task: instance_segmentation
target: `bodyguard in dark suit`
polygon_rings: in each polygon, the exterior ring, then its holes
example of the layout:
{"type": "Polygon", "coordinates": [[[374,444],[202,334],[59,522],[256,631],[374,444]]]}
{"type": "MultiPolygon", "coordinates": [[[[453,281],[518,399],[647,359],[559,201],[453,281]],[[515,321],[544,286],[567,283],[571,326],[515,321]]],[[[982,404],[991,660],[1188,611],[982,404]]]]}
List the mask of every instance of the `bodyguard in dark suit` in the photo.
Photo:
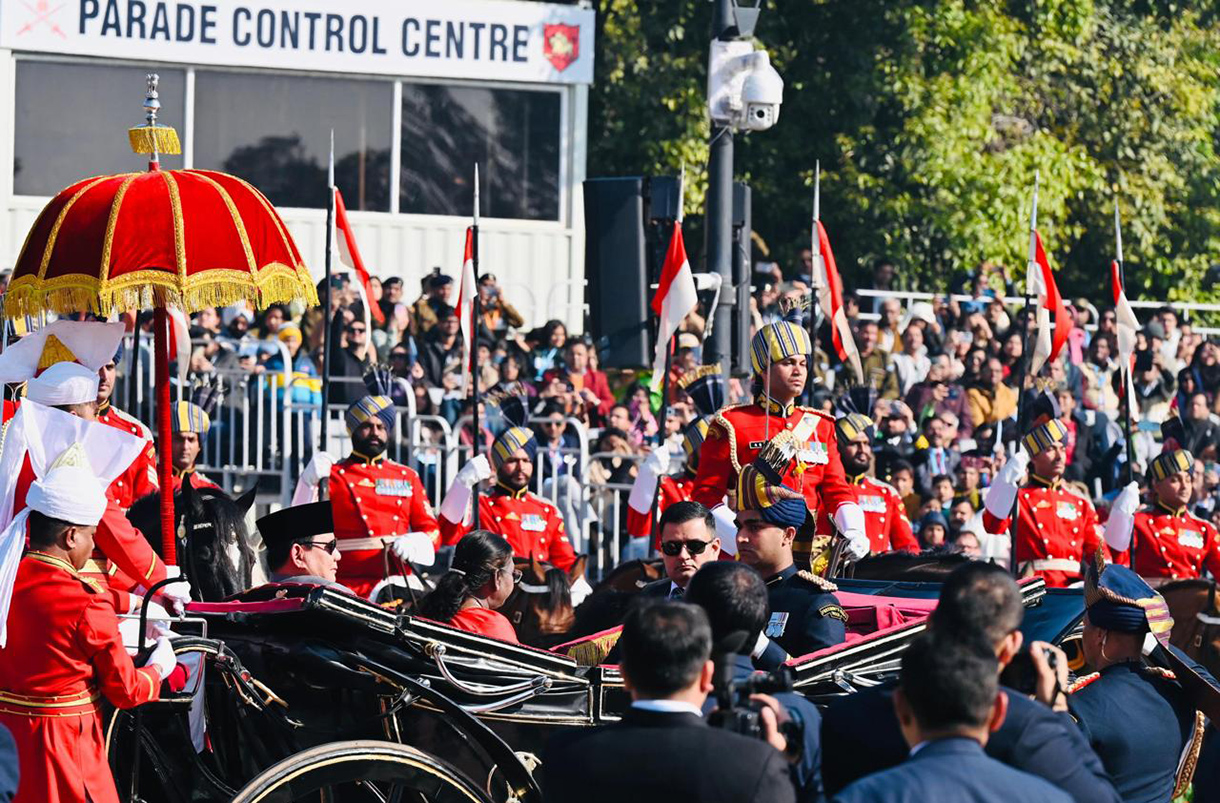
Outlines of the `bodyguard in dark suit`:
{"type": "Polygon", "coordinates": [[[996,662],[990,651],[930,632],[915,639],[903,655],[900,684],[894,692],[894,706],[905,741],[911,747],[908,759],[902,764],[853,782],[833,799],[839,803],[911,803],[929,801],[940,803],[1008,803],[1027,800],[1042,803],[1070,803],[1071,797],[1040,778],[1017,770],[987,756],[982,747],[1006,715],[1007,697],[999,691],[996,662]]]}
{"type": "Polygon", "coordinates": [[[689,582],[699,568],[707,563],[717,561],[719,557],[721,544],[716,534],[714,517],[707,507],[695,501],[681,501],[668,506],[663,513],[659,522],[660,540],[660,549],[667,577],[648,584],[640,591],[644,596],[677,599],[681,599],[689,582]]]}
{"type": "MultiPolygon", "coordinates": [[[[1001,687],[1008,699],[1008,711],[1000,728],[991,735],[984,749],[989,756],[1012,767],[1040,777],[1070,794],[1077,803],[1117,803],[1121,800],[1101,762],[1064,710],[1064,697],[1042,654],[1043,645],[1033,645],[1031,652],[1042,680],[1039,691],[1046,702],[1030,698],[1015,690],[1001,687]]],[[[1025,613],[1016,583],[1003,569],[989,564],[970,563],[956,569],[946,580],[929,628],[940,636],[985,644],[996,656],[1000,670],[1008,664],[1021,647],[1020,623],[1025,613]]],[[[834,703],[824,714],[824,781],[830,795],[858,778],[903,762],[908,749],[892,707],[893,685],[861,690],[834,703]]]]}
{"type": "MultiPolygon", "coordinates": [[[[754,665],[749,654],[768,618],[768,600],[766,587],[758,573],[744,564],[732,562],[715,562],[701,568],[690,582],[685,600],[702,608],[707,614],[718,650],[736,635],[743,646],[738,653],[718,660],[727,661],[734,681],[741,681],[755,674],[754,665]]],[[[772,695],[801,734],[800,743],[788,743],[787,754],[793,762],[791,767],[799,798],[804,803],[818,803],[824,799],[821,780],[821,717],[816,707],[801,695],[791,692],[780,692],[772,695]]],[[[704,705],[705,714],[713,709],[715,701],[710,697],[704,705]]]]}
{"type": "Polygon", "coordinates": [[[711,630],[702,609],[682,603],[663,601],[642,605],[629,612],[618,643],[622,652],[621,669],[634,702],[619,724],[557,735],[543,752],[541,782],[546,803],[672,803],[689,800],[704,803],[794,803],[795,795],[773,709],[764,713],[763,721],[769,741],[758,740],[707,726],[700,709],[712,687],[711,630]]]}
{"type": "Polygon", "coordinates": [[[739,560],[755,569],[766,580],[771,614],[763,634],[791,656],[799,657],[845,641],[847,615],[832,592],[838,589],[834,584],[808,571],[798,571],[793,554],[793,545],[800,533],[808,533],[811,539],[815,524],[802,495],[785,486],[773,484],[751,465],[739,474],[737,501],[737,544],[739,560]]]}
{"type": "Polygon", "coordinates": [[[1087,741],[1091,744],[1114,779],[1116,788],[1126,803],[1166,801],[1174,797],[1179,759],[1194,732],[1195,708],[1177,680],[1145,664],[1142,655],[1144,637],[1149,631],[1166,647],[1173,621],[1163,599],[1139,575],[1122,565],[1101,563],[1099,558],[1088,565],[1085,578],[1085,600],[1087,609],[1081,647],[1089,664],[1100,669],[1099,673],[1079,680],[1070,696],[1070,707],[1087,741]]]}

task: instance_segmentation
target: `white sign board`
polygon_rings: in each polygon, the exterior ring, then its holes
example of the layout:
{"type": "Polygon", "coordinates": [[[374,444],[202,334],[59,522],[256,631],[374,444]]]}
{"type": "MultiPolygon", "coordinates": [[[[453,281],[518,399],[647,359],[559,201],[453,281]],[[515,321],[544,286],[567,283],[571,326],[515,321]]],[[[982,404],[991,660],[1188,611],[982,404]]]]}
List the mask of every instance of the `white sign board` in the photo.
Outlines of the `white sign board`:
{"type": "Polygon", "coordinates": [[[399,76],[575,84],[593,81],[594,11],[577,7],[505,0],[183,0],[0,0],[0,47],[17,50],[177,63],[328,71],[399,76]]]}

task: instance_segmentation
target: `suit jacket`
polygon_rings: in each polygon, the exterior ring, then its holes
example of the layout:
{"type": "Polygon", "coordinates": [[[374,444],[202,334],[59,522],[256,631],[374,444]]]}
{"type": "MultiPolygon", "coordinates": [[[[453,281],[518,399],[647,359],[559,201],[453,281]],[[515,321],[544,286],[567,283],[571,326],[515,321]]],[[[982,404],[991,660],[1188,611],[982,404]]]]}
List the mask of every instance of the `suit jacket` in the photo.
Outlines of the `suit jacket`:
{"type": "Polygon", "coordinates": [[[650,582],[643,587],[639,593],[644,596],[660,598],[665,599],[669,598],[672,582],[668,577],[664,577],[658,580],[650,582]]]}
{"type": "Polygon", "coordinates": [[[1042,779],[1008,766],[987,756],[978,742],[965,738],[951,738],[926,743],[903,764],[854,782],[833,799],[838,803],[911,803],[930,801],[941,803],[1010,803],[1014,801],[1038,801],[1042,803],[1071,803],[1071,796],[1042,779]]]}
{"type": "Polygon", "coordinates": [[[708,726],[702,718],[692,713],[660,713],[630,708],[618,724],[559,734],[547,744],[543,755],[541,781],[545,803],[674,803],[679,800],[703,803],[796,803],[786,759],[768,743],[708,726]]]}
{"type": "MultiPolygon", "coordinates": [[[[999,730],[992,734],[986,746],[987,755],[1012,767],[1042,778],[1067,792],[1078,803],[1121,803],[1117,793],[1098,756],[1082,738],[1078,728],[1066,717],[1012,689],[1005,689],[1009,702],[1008,713],[999,730]]],[[[833,794],[857,779],[902,763],[908,753],[891,701],[892,684],[859,691],[837,701],[823,715],[824,782],[829,793],[833,794]]]]}

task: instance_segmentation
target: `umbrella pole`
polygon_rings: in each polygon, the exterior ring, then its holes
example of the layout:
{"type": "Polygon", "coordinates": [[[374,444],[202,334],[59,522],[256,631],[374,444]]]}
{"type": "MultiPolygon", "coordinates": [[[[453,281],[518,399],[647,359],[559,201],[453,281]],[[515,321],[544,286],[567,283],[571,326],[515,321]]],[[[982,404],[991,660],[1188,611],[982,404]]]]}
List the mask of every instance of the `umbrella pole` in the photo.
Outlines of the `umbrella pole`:
{"type": "Polygon", "coordinates": [[[155,309],[154,326],[157,422],[160,457],[158,468],[158,477],[160,488],[160,500],[162,551],[162,558],[167,565],[176,565],[176,546],[174,526],[174,507],[171,463],[172,457],[171,410],[169,379],[168,336],[168,316],[165,308],[161,305],[155,309]]]}

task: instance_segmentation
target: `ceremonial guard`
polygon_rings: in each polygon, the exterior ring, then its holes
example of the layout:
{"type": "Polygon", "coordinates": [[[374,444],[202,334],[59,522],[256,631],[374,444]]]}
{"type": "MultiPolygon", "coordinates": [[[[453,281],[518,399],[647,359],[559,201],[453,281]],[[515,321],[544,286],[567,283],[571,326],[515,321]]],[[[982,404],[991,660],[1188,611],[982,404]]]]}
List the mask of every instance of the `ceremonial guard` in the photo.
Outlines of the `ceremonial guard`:
{"type": "Polygon", "coordinates": [[[1172,580],[1199,577],[1205,569],[1214,577],[1220,577],[1220,535],[1215,526],[1190,512],[1188,506],[1193,490],[1191,475],[1194,459],[1190,452],[1183,449],[1175,449],[1159,455],[1150,463],[1148,476],[1154,497],[1153,504],[1135,514],[1131,553],[1133,560],[1128,556],[1115,556],[1115,563],[1129,563],[1139,575],[1154,586],[1172,580]]]}
{"type": "MultiPolygon", "coordinates": [[[[0,382],[26,381],[25,404],[30,420],[46,418],[46,408],[52,407],[88,421],[95,421],[101,367],[112,357],[123,335],[123,324],[59,320],[31,334],[9,347],[0,357],[0,382]]],[[[81,571],[107,585],[115,595],[115,608],[124,613],[138,608],[142,596],[132,592],[155,585],[168,576],[165,564],[127,519],[119,502],[127,498],[130,485],[118,485],[147,447],[135,434],[117,427],[106,427],[103,431],[117,430],[111,440],[120,445],[107,445],[99,433],[94,449],[105,450],[108,461],[121,454],[127,462],[115,470],[107,491],[110,503],[96,531],[96,552],[81,571]],[[133,442],[125,439],[136,439],[139,449],[129,448],[133,442]]],[[[12,494],[14,515],[25,507],[27,488],[38,477],[32,457],[25,444],[19,447],[12,436],[35,440],[55,434],[36,431],[47,425],[30,426],[14,434],[11,422],[6,433],[5,449],[26,450],[13,484],[4,491],[12,494]]],[[[184,581],[163,587],[157,594],[167,607],[178,610],[189,601],[189,588],[184,581]]]]}
{"type": "Polygon", "coordinates": [[[803,532],[811,540],[814,522],[804,496],[791,488],[773,483],[755,463],[747,466],[739,473],[734,501],[737,513],[739,560],[756,569],[766,581],[770,606],[770,616],[763,635],[775,643],[790,656],[799,657],[843,642],[846,637],[846,614],[834,594],[837,588],[832,582],[808,570],[798,568],[794,561],[793,545],[803,532]]]}
{"type": "MultiPolygon", "coordinates": [[[[157,458],[152,435],[149,429],[135,417],[115,407],[111,402],[116,379],[117,365],[123,359],[124,349],[121,339],[119,345],[111,359],[99,369],[97,420],[107,425],[140,438],[145,442],[145,447],[127,470],[112,484],[109,492],[121,509],[126,512],[138,499],[158,491],[157,458]]],[[[56,359],[72,361],[74,357],[70,352],[57,356],[56,359]]],[[[48,339],[48,346],[53,344],[48,339]]]]}
{"type": "Polygon", "coordinates": [[[629,496],[626,526],[628,535],[637,538],[653,535],[653,548],[659,548],[660,532],[653,533],[652,508],[656,493],[661,494],[656,503],[658,517],[670,505],[676,502],[690,500],[694,489],[700,451],[713,417],[725,402],[725,377],[718,364],[703,366],[683,375],[678,381],[678,386],[685,391],[701,415],[684,428],[682,439],[685,462],[681,476],[669,476],[669,453],[667,443],[658,447],[641,463],[629,496]]]}
{"type": "Polygon", "coordinates": [[[211,420],[208,410],[209,402],[205,399],[202,405],[192,401],[181,401],[173,404],[171,418],[172,444],[173,489],[176,493],[185,481],[189,481],[195,489],[207,488],[221,490],[219,486],[195,470],[195,465],[211,425],[211,420]]]}
{"type": "MultiPolygon", "coordinates": [[[[856,558],[869,554],[864,517],[845,478],[834,431],[834,416],[808,407],[797,406],[794,402],[804,389],[808,372],[807,361],[812,349],[808,332],[793,320],[786,319],[765,325],[755,335],[751,344],[751,360],[756,380],[754,403],[726,407],[714,416],[701,450],[693,498],[712,509],[722,504],[727,490],[733,487],[743,466],[748,465],[769,442],[782,432],[795,443],[798,452],[782,482],[802,493],[812,511],[824,510],[847,539],[849,552],[856,558]]],[[[813,558],[813,545],[802,540],[794,546],[798,564],[809,567],[813,558]]]]}
{"type": "MultiPolygon", "coordinates": [[[[489,397],[488,401],[499,406],[506,420],[513,424],[495,439],[492,449],[492,463],[495,468],[496,484],[489,494],[480,494],[478,527],[500,535],[509,543],[516,557],[532,557],[568,572],[577,559],[566,533],[563,520],[557,507],[528,489],[533,472],[537,444],[534,433],[524,425],[527,415],[524,403],[518,396],[489,397]]],[[[440,507],[440,522],[443,544],[454,545],[471,529],[470,508],[475,484],[491,477],[491,467],[484,456],[478,454],[461,469],[440,507]]]]}
{"type": "Polygon", "coordinates": [[[186,675],[178,668],[172,644],[162,635],[144,666],[137,669],[123,647],[111,595],[98,582],[79,573],[93,552],[93,533],[109,504],[103,487],[91,471],[76,460],[59,458],[44,477],[30,484],[27,510],[10,524],[2,536],[5,554],[19,555],[7,546],[14,540],[24,540],[27,523],[29,530],[29,552],[20,559],[12,585],[3,589],[0,624],[0,722],[12,732],[17,744],[20,767],[19,803],[117,803],[119,799],[109,767],[102,724],[102,698],[121,710],[158,699],[162,679],[170,679],[172,688],[181,688],[186,675]]]}
{"type": "Polygon", "coordinates": [[[334,532],[343,556],[338,569],[338,580],[359,595],[372,599],[384,584],[391,579],[406,586],[411,564],[432,565],[441,532],[428,500],[425,487],[415,470],[384,457],[395,422],[395,410],[392,400],[387,395],[369,395],[349,406],[345,416],[347,431],[352,442],[352,453],[329,469],[329,492],[333,513],[334,532]]]}
{"type": "MultiPolygon", "coordinates": [[[[899,550],[918,553],[920,547],[914,535],[900,495],[893,486],[868,474],[873,465],[873,451],[874,423],[865,415],[853,412],[837,420],[834,427],[846,477],[864,514],[865,528],[871,553],[875,554],[899,550]]],[[[830,536],[833,532],[831,523],[824,509],[819,511],[817,533],[821,536],[830,536]]]]}
{"type": "Polygon", "coordinates": [[[1099,548],[1105,550],[1096,512],[1090,500],[1064,485],[1062,478],[1066,465],[1065,439],[1068,429],[1056,416],[1034,427],[1023,439],[1024,452],[1019,451],[1006,463],[989,489],[984,502],[983,526],[988,533],[1005,534],[1009,532],[1013,500],[1017,501],[1016,560],[1019,567],[1030,567],[1035,574],[1044,578],[1048,586],[1064,587],[1081,579],[1083,565],[1099,548]],[[1028,466],[1032,469],[1027,484],[1017,487],[1028,466]]]}
{"type": "MultiPolygon", "coordinates": [[[[1128,803],[1168,801],[1181,795],[1190,781],[1190,771],[1179,774],[1180,761],[1189,744],[1196,757],[1202,735],[1202,717],[1196,718],[1196,705],[1202,697],[1187,691],[1183,684],[1190,682],[1192,689],[1206,688],[1206,682],[1180,662],[1175,662],[1183,676],[1145,663],[1143,647],[1146,635],[1151,633],[1159,644],[1154,653],[1164,654],[1173,622],[1164,599],[1128,567],[1105,563],[1100,554],[1087,567],[1084,588],[1086,610],[1082,646],[1087,663],[1100,671],[1078,680],[1070,690],[1069,709],[1111,776],[1121,797],[1128,803]]],[[[1180,763],[1193,772],[1193,760],[1180,763]]]]}

